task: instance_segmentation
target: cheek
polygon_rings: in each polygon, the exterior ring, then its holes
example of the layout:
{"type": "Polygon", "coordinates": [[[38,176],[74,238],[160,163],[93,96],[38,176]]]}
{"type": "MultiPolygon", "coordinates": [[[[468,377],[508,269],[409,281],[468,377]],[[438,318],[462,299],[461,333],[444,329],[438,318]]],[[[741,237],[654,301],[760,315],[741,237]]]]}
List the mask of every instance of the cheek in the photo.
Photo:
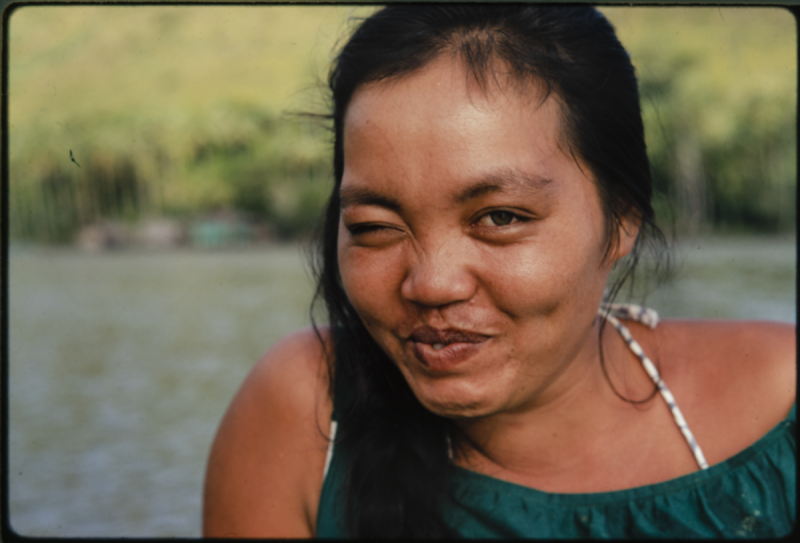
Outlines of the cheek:
{"type": "MultiPolygon", "coordinates": [[[[522,318],[534,315],[547,315],[553,312],[563,300],[565,281],[564,271],[558,258],[554,257],[544,243],[538,243],[534,246],[510,252],[492,260],[503,262],[507,265],[484,265],[481,275],[494,304],[505,313],[514,318],[522,318]]],[[[492,261],[487,258],[484,262],[492,261]]]]}
{"type": "Polygon", "coordinates": [[[534,313],[543,316],[550,315],[566,305],[582,306],[595,297],[602,295],[608,272],[602,264],[602,241],[588,228],[576,229],[554,224],[552,230],[539,236],[536,240],[528,245],[497,253],[484,255],[481,274],[496,303],[513,316],[521,317],[534,313]]]}
{"type": "Polygon", "coordinates": [[[401,261],[384,251],[380,254],[361,247],[354,247],[340,241],[338,253],[339,268],[345,293],[366,326],[371,329],[382,322],[393,319],[402,305],[399,298],[399,291],[403,276],[403,266],[401,261]]]}

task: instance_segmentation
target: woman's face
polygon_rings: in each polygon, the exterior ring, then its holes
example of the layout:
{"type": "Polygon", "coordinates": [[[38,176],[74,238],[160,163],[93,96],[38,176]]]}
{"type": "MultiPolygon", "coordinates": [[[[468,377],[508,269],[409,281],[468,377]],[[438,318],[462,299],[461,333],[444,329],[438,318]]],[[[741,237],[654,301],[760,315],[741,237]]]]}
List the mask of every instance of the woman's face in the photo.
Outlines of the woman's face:
{"type": "Polygon", "coordinates": [[[634,239],[620,231],[623,241],[611,259],[605,260],[604,218],[595,185],[587,168],[563,151],[559,106],[552,95],[542,103],[534,85],[527,86],[531,96],[523,97],[512,85],[489,83],[483,92],[468,77],[460,62],[443,55],[422,69],[402,78],[368,84],[355,92],[344,122],[344,173],[341,188],[341,215],[338,238],[339,266],[346,294],[372,336],[399,368],[417,397],[430,410],[446,417],[475,417],[530,408],[579,375],[581,362],[596,361],[597,349],[594,321],[612,261],[628,251],[634,239]]]}

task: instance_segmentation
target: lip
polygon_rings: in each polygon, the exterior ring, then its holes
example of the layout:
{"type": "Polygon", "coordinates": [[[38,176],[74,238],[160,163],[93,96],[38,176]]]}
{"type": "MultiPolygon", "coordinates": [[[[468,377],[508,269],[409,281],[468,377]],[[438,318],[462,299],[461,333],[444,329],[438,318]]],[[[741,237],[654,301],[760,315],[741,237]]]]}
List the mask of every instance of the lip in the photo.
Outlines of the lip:
{"type": "Polygon", "coordinates": [[[479,351],[490,338],[490,336],[456,329],[437,329],[426,326],[415,328],[409,339],[412,344],[415,357],[424,365],[432,371],[442,371],[450,369],[462,363],[479,351]],[[442,346],[437,349],[433,346],[438,344],[442,346]]]}

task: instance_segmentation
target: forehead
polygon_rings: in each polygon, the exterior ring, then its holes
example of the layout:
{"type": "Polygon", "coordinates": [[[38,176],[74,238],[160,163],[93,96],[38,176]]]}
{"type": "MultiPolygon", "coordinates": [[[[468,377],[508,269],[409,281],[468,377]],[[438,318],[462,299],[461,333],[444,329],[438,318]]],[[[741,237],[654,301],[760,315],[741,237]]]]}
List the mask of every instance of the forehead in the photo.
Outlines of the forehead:
{"type": "Polygon", "coordinates": [[[504,108],[516,110],[517,116],[527,110],[536,109],[547,103],[559,117],[556,121],[560,128],[560,103],[556,94],[549,91],[543,82],[533,77],[523,80],[510,76],[502,61],[498,60],[493,62],[479,74],[464,63],[457,53],[443,53],[419,69],[407,74],[364,84],[355,91],[345,115],[345,126],[359,121],[364,105],[369,104],[373,115],[378,112],[375,108],[376,104],[388,106],[379,112],[386,115],[392,109],[399,115],[433,116],[438,119],[445,117],[464,114],[462,99],[453,101],[454,97],[467,100],[474,109],[497,112],[504,108]]]}
{"type": "MultiPolygon", "coordinates": [[[[487,79],[485,85],[480,85],[462,63],[449,56],[441,56],[421,69],[402,77],[367,84],[356,91],[346,114],[344,126],[345,173],[342,185],[372,183],[389,179],[398,180],[425,177],[440,182],[444,179],[473,179],[513,171],[523,178],[551,179],[564,173],[565,168],[578,166],[564,144],[561,109],[554,93],[545,94],[541,86],[533,82],[523,85],[504,80],[502,73],[487,79]]],[[[404,188],[395,184],[392,190],[399,191],[404,188]]]]}

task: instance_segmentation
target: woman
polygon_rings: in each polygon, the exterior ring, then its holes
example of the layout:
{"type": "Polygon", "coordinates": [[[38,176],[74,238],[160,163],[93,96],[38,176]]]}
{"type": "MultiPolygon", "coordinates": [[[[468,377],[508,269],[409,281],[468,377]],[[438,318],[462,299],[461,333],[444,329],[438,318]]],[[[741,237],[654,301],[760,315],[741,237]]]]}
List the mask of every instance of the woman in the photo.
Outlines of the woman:
{"type": "Polygon", "coordinates": [[[318,292],[329,307],[330,326],[301,331],[278,344],[254,367],[222,422],[210,457],[205,493],[204,530],[208,536],[270,537],[349,536],[454,536],[607,537],[780,535],[794,525],[794,473],[795,327],[753,322],[660,322],[651,311],[601,305],[612,267],[622,268],[607,298],[612,299],[644,250],[660,240],[650,203],[652,190],[633,67],[607,21],[591,7],[395,6],[382,10],[365,21],[341,51],[330,77],[333,100],[335,184],[323,229],[318,292]]]}

